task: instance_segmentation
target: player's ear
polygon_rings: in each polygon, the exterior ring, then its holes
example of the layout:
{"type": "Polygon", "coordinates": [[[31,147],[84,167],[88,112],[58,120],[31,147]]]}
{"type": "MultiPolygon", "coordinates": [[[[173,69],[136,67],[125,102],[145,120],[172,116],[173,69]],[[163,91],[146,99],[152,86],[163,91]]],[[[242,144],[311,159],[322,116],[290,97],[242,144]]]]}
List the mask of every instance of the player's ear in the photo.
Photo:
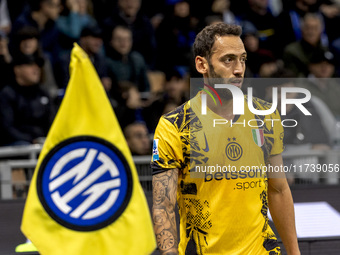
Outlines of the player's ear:
{"type": "Polygon", "coordinates": [[[196,69],[199,73],[204,74],[208,72],[208,70],[209,66],[207,61],[204,57],[198,56],[196,56],[195,61],[196,69]]]}

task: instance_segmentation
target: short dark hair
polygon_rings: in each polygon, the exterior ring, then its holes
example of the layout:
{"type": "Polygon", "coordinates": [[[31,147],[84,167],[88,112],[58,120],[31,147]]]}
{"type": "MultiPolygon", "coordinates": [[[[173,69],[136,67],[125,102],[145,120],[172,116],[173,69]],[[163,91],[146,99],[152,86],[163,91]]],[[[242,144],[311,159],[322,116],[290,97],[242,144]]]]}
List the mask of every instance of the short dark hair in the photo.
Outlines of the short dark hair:
{"type": "Polygon", "coordinates": [[[194,53],[194,57],[199,56],[207,58],[210,58],[211,50],[216,39],[216,36],[224,36],[231,35],[240,37],[242,33],[242,29],[241,26],[222,23],[219,23],[211,25],[205,27],[196,37],[193,47],[194,53]]]}
{"type": "Polygon", "coordinates": [[[30,10],[33,11],[39,11],[41,8],[41,4],[45,2],[49,2],[51,0],[30,0],[28,1],[30,8],[30,10]]]}
{"type": "Polygon", "coordinates": [[[35,64],[39,66],[39,67],[43,67],[45,61],[42,57],[38,56],[30,55],[18,54],[17,54],[14,59],[13,57],[12,66],[26,65],[30,65],[35,64]]]}
{"type": "Polygon", "coordinates": [[[81,32],[80,37],[85,37],[90,36],[98,38],[102,38],[102,30],[96,25],[88,25],[83,28],[81,32]]]}
{"type": "Polygon", "coordinates": [[[39,40],[40,34],[37,28],[30,26],[24,26],[14,34],[15,41],[19,42],[19,43],[24,40],[29,39],[35,38],[39,40]]]}

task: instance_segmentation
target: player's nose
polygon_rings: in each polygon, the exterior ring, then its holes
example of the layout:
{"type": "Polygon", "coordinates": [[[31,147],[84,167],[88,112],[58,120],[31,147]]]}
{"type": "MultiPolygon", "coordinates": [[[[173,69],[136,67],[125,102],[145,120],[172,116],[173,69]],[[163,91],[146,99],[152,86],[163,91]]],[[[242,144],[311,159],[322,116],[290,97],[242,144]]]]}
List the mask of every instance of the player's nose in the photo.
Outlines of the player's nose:
{"type": "Polygon", "coordinates": [[[245,66],[244,65],[241,61],[236,61],[235,64],[233,71],[233,74],[237,77],[242,77],[242,74],[243,76],[245,66]]]}

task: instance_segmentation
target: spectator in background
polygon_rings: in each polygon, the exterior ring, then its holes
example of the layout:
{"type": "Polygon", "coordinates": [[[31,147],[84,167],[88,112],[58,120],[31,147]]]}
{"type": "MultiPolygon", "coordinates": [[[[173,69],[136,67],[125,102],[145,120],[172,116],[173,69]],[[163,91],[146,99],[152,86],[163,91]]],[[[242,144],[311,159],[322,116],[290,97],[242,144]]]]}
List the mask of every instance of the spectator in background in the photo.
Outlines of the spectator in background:
{"type": "Polygon", "coordinates": [[[122,81],[129,81],[135,84],[140,92],[144,92],[149,91],[150,85],[147,76],[147,67],[144,60],[143,56],[139,53],[135,51],[132,51],[133,39],[131,30],[128,27],[118,26],[112,30],[112,37],[110,42],[110,46],[107,50],[107,60],[108,74],[112,81],[112,85],[111,94],[113,98],[117,99],[118,92],[119,88],[118,83],[122,81]]]}
{"type": "Polygon", "coordinates": [[[266,55],[268,56],[261,56],[261,60],[259,70],[259,77],[263,78],[267,78],[271,77],[274,73],[278,71],[282,68],[284,64],[283,64],[282,60],[278,59],[277,59],[271,55],[266,55]]]}
{"type": "Polygon", "coordinates": [[[25,26],[19,30],[16,34],[13,34],[13,39],[11,51],[12,51],[13,58],[23,55],[32,56],[38,58],[44,58],[44,65],[42,69],[42,78],[41,83],[44,88],[50,93],[51,98],[55,98],[57,96],[58,90],[54,76],[54,72],[50,61],[44,54],[41,49],[39,42],[39,33],[36,28],[32,27],[25,26]]]}
{"type": "Polygon", "coordinates": [[[124,128],[124,133],[127,143],[132,154],[133,155],[139,155],[137,156],[146,155],[151,155],[151,143],[146,125],[142,122],[135,122],[130,124],[124,128]]]}
{"type": "MultiPolygon", "coordinates": [[[[232,24],[241,25],[243,30],[244,30],[245,27],[251,27],[257,30],[253,23],[248,20],[247,21],[246,13],[238,14],[235,13],[230,9],[231,5],[231,1],[229,0],[214,0],[212,3],[211,7],[212,17],[221,15],[220,16],[223,22],[227,24],[232,24]]],[[[245,2],[242,8],[244,11],[244,6],[248,6],[247,0],[245,0],[245,2]]],[[[268,6],[269,8],[269,3],[268,6]]],[[[208,25],[211,23],[207,24],[208,25]]]]}
{"type": "MultiPolygon", "coordinates": [[[[242,37],[247,54],[247,60],[246,64],[247,68],[245,72],[245,77],[248,78],[256,77],[261,78],[268,78],[279,69],[283,65],[279,59],[275,58],[271,51],[264,49],[259,48],[260,44],[259,43],[258,33],[255,27],[249,22],[247,23],[243,23],[242,37]]],[[[247,79],[241,89],[246,93],[249,86],[253,87],[253,92],[254,96],[264,99],[264,95],[265,93],[263,84],[264,80],[262,79],[247,79]]]]}
{"type": "Polygon", "coordinates": [[[188,71],[191,63],[192,57],[191,49],[196,35],[196,28],[190,13],[190,6],[188,2],[184,0],[179,0],[173,6],[173,11],[163,19],[156,32],[157,42],[159,53],[158,51],[157,67],[164,72],[170,70],[176,66],[180,66],[186,71],[188,71]]]}
{"type": "Polygon", "coordinates": [[[130,124],[139,121],[144,121],[143,114],[143,104],[140,93],[136,85],[128,81],[123,81],[118,84],[119,88],[118,92],[121,98],[118,104],[114,108],[116,115],[122,129],[123,129],[130,124]]]}
{"type": "Polygon", "coordinates": [[[16,20],[13,25],[12,32],[14,34],[18,32],[22,28],[25,26],[30,26],[36,28],[40,33],[39,40],[43,51],[45,55],[49,57],[53,65],[57,57],[59,48],[58,41],[58,31],[55,22],[59,16],[60,8],[60,0],[31,0],[30,3],[31,11],[24,11],[16,20]]]}
{"type": "Polygon", "coordinates": [[[211,9],[214,14],[220,14],[222,17],[222,21],[227,24],[238,24],[239,22],[239,21],[236,17],[233,12],[230,11],[230,0],[214,0],[212,4],[212,5],[211,9]]]}
{"type": "Polygon", "coordinates": [[[317,79],[322,80],[319,78],[330,78],[334,77],[335,73],[334,60],[334,56],[330,51],[326,51],[321,50],[314,52],[314,53],[311,59],[308,67],[309,69],[309,73],[308,78],[313,79],[317,79]]]}
{"type": "Polygon", "coordinates": [[[330,109],[334,116],[340,119],[340,85],[338,79],[330,79],[333,77],[335,68],[334,67],[334,61],[333,54],[328,51],[318,51],[312,56],[309,66],[309,70],[310,72],[307,80],[303,80],[304,82],[298,85],[309,90],[313,96],[320,98],[328,107],[330,109]]]}
{"type": "Polygon", "coordinates": [[[0,69],[4,75],[3,74],[0,80],[0,90],[4,85],[10,81],[11,77],[11,68],[10,64],[12,60],[12,57],[9,51],[8,44],[8,40],[7,36],[4,32],[0,30],[0,69]]]}
{"type": "Polygon", "coordinates": [[[157,125],[160,117],[164,114],[177,107],[184,103],[188,98],[188,88],[189,88],[187,76],[183,73],[178,70],[174,69],[166,74],[166,81],[164,85],[164,93],[159,95],[157,99],[144,109],[144,117],[149,130],[152,134],[154,132],[157,125]]]}
{"type": "MultiPolygon", "coordinates": [[[[262,54],[258,61],[258,72],[257,76],[254,77],[258,78],[262,78],[260,79],[246,79],[243,85],[242,84],[242,89],[245,94],[247,93],[247,89],[250,85],[253,89],[253,94],[254,96],[265,100],[265,87],[268,80],[265,78],[270,78],[274,74],[283,68],[283,64],[281,60],[277,59],[273,56],[271,54],[267,55],[262,54]]],[[[250,78],[249,74],[245,73],[247,74],[247,78],[250,78]]]]}
{"type": "MultiPolygon", "coordinates": [[[[292,1],[293,5],[291,7],[285,8],[279,17],[280,29],[279,29],[282,40],[280,42],[283,48],[288,45],[288,44],[302,39],[302,32],[301,28],[302,20],[307,13],[313,13],[319,16],[322,21],[323,27],[322,26],[321,42],[324,47],[330,47],[333,43],[333,41],[339,38],[340,34],[339,29],[337,29],[337,24],[339,24],[340,18],[340,8],[339,4],[332,0],[323,0],[319,1],[315,0],[295,0],[297,1],[292,1]]],[[[340,48],[339,40],[334,46],[336,48],[340,48]]]]}
{"type": "Polygon", "coordinates": [[[26,55],[41,54],[39,47],[39,31],[34,27],[28,26],[24,26],[12,35],[11,50],[13,56],[19,55],[22,54],[26,55]]]}
{"type": "Polygon", "coordinates": [[[318,13],[318,7],[317,0],[295,0],[291,1],[289,5],[288,1],[282,1],[285,5],[282,13],[278,17],[280,37],[280,44],[282,49],[291,43],[298,41],[302,39],[302,23],[304,18],[307,13],[318,13]]]}
{"type": "MultiPolygon", "coordinates": [[[[319,11],[322,15],[325,26],[324,27],[324,33],[326,34],[329,41],[329,47],[333,42],[334,40],[339,39],[340,35],[340,33],[338,27],[337,27],[340,21],[340,6],[338,1],[330,0],[322,0],[324,1],[320,1],[320,4],[319,11]]],[[[338,42],[336,46],[336,47],[340,47],[339,44],[339,40],[338,42]]]]}
{"type": "Polygon", "coordinates": [[[328,49],[321,45],[322,22],[319,16],[315,14],[310,13],[305,15],[302,24],[302,38],[300,41],[294,42],[290,44],[285,48],[283,56],[283,60],[286,68],[292,70],[296,76],[306,77],[309,72],[308,67],[311,59],[315,51],[324,50],[328,49]]]}
{"type": "Polygon", "coordinates": [[[133,37],[133,41],[132,50],[140,53],[144,58],[149,68],[153,68],[155,62],[156,52],[156,43],[154,31],[149,19],[149,18],[144,15],[140,12],[141,4],[141,0],[118,0],[118,8],[104,23],[106,35],[105,39],[110,42],[112,34],[112,29],[117,26],[125,26],[131,29],[133,37]]]}
{"type": "Polygon", "coordinates": [[[41,73],[41,69],[44,60],[41,58],[37,58],[31,55],[24,55],[18,56],[13,60],[13,68],[15,76],[14,84],[6,85],[0,93],[0,145],[23,145],[37,143],[39,139],[46,136],[54,116],[49,95],[40,87],[41,73]]]}
{"type": "Polygon", "coordinates": [[[258,32],[256,28],[252,25],[253,24],[249,22],[243,24],[242,31],[242,38],[247,54],[247,69],[245,75],[247,77],[260,77],[258,76],[267,77],[271,76],[265,73],[266,71],[271,72],[271,68],[267,68],[263,71],[261,68],[263,64],[275,62],[276,60],[272,52],[266,49],[260,48],[260,44],[258,32]]]}
{"type": "Polygon", "coordinates": [[[73,42],[79,41],[82,29],[86,27],[96,26],[97,24],[96,20],[92,17],[93,11],[92,0],[62,0],[63,9],[59,17],[56,22],[59,31],[60,41],[61,47],[66,50],[71,50],[73,46],[73,42]]]}
{"type": "Polygon", "coordinates": [[[80,38],[79,44],[84,50],[88,55],[92,62],[97,72],[106,91],[109,91],[111,88],[111,80],[108,76],[107,69],[106,57],[103,53],[103,46],[102,31],[98,26],[94,25],[95,26],[89,26],[84,28],[81,33],[80,38]]]}
{"type": "MultiPolygon", "coordinates": [[[[105,56],[102,51],[103,42],[102,37],[102,31],[98,26],[94,25],[83,28],[80,37],[79,44],[88,55],[95,68],[102,83],[106,91],[109,91],[111,88],[111,80],[108,76],[107,69],[106,60],[105,56]]],[[[58,79],[59,87],[66,88],[70,77],[69,70],[70,56],[70,52],[69,54],[62,56],[58,64],[58,79]]]]}
{"type": "Polygon", "coordinates": [[[246,12],[245,16],[241,17],[241,19],[251,22],[255,27],[258,31],[259,44],[259,48],[269,50],[274,56],[278,56],[280,51],[278,43],[278,23],[276,18],[272,14],[269,10],[268,5],[268,0],[248,0],[249,7],[246,12]]]}

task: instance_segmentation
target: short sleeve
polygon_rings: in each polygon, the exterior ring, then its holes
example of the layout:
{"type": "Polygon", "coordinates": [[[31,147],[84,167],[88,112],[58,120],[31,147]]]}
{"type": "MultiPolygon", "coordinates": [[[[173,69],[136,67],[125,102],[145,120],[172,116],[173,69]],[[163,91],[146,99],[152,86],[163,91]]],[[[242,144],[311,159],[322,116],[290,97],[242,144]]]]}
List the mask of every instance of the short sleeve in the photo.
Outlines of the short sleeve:
{"type": "Polygon", "coordinates": [[[183,161],[183,156],[181,142],[180,137],[178,131],[172,123],[163,117],[161,117],[156,129],[154,137],[152,152],[152,163],[151,161],[152,174],[155,174],[167,171],[167,170],[176,168],[180,169],[183,161]]]}
{"type": "Polygon", "coordinates": [[[284,130],[282,124],[280,115],[278,111],[277,109],[273,115],[273,122],[272,120],[273,126],[273,130],[274,140],[272,148],[270,154],[272,156],[277,155],[282,153],[284,149],[283,141],[284,135],[284,130]]]}

